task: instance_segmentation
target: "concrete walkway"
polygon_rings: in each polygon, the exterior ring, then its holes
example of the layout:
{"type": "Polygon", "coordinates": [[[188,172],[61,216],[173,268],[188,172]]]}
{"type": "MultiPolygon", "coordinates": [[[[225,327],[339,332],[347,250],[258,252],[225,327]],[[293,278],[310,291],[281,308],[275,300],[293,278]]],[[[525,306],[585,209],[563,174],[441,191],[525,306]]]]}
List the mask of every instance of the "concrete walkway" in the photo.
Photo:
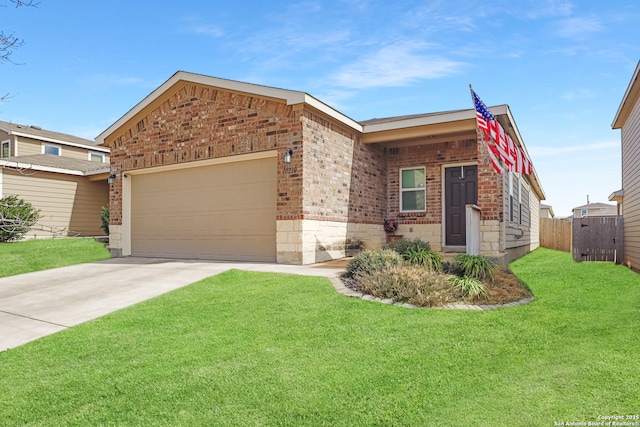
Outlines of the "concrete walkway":
{"type": "Polygon", "coordinates": [[[298,266],[274,264],[158,259],[127,257],[19,275],[0,279],[0,351],[19,346],[28,342],[118,310],[231,269],[267,272],[287,273],[331,278],[334,285],[339,284],[338,276],[344,270],[345,262],[333,262],[311,266],[298,266]]]}

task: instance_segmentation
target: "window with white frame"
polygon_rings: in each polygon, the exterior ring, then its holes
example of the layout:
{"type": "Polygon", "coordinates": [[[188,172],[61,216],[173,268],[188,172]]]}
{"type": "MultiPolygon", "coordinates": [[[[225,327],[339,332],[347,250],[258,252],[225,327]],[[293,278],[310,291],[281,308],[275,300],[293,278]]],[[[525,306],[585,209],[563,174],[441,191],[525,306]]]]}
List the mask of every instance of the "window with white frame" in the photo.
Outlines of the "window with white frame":
{"type": "Polygon", "coordinates": [[[7,158],[11,156],[10,147],[11,149],[11,142],[10,140],[6,140],[1,142],[0,149],[0,158],[7,158]]]}
{"type": "Polygon", "coordinates": [[[417,168],[405,168],[400,170],[400,212],[425,211],[426,209],[426,171],[425,167],[419,167],[417,168]]]}
{"type": "Polygon", "coordinates": [[[105,158],[104,154],[101,153],[89,152],[89,161],[101,163],[104,163],[105,159],[105,158]]]}
{"type": "Polygon", "coordinates": [[[58,145],[47,144],[43,144],[42,147],[42,153],[45,154],[49,154],[57,156],[61,156],[61,147],[57,146],[58,145]]]}
{"type": "Polygon", "coordinates": [[[509,221],[513,222],[514,218],[514,172],[509,172],[509,221]]]}
{"type": "Polygon", "coordinates": [[[518,178],[518,211],[519,219],[518,224],[522,224],[523,219],[522,214],[523,209],[522,208],[522,180],[520,175],[518,178]]]}
{"type": "Polygon", "coordinates": [[[530,214],[531,216],[530,195],[530,187],[528,183],[524,178],[524,176],[520,177],[521,188],[522,188],[520,197],[521,199],[520,207],[521,211],[521,219],[520,224],[530,227],[531,225],[531,221],[530,214]],[[526,207],[526,210],[523,208],[526,207]]]}

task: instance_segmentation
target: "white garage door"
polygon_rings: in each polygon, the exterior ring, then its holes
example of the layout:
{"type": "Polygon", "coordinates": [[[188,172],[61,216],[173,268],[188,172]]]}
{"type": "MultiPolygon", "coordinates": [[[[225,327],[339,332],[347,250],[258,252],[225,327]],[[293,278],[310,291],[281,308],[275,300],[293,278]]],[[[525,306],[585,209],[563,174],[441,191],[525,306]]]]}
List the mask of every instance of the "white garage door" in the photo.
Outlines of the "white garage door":
{"type": "Polygon", "coordinates": [[[134,256],[230,260],[276,261],[276,157],[244,161],[131,176],[131,251],[134,256]]]}

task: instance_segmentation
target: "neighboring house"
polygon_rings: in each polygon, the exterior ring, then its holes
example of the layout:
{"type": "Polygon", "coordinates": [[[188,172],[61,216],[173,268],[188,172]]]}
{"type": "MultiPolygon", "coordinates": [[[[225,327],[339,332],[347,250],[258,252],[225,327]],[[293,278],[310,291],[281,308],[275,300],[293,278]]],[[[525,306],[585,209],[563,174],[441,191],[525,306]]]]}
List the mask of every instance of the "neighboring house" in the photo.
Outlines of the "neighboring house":
{"type": "MultiPolygon", "coordinates": [[[[388,240],[383,228],[385,218],[399,221],[398,235],[426,240],[436,250],[465,252],[470,233],[478,237],[481,253],[505,263],[539,246],[539,201],[545,197],[536,175],[496,174],[476,126],[474,109],[388,118],[357,122],[306,93],[251,84],[183,72],[178,72],[97,137],[98,144],[111,148],[111,173],[116,176],[110,192],[111,222],[110,246],[113,256],[143,256],[265,261],[296,264],[308,264],[345,256],[345,247],[361,242],[367,248],[379,247],[388,240]],[[475,219],[466,216],[467,205],[477,205],[481,214],[475,219]]],[[[490,109],[518,145],[526,151],[508,106],[504,105],[490,109]]]]}
{"type": "Polygon", "coordinates": [[[617,206],[603,203],[590,203],[585,205],[579,206],[572,209],[573,214],[573,218],[596,217],[617,216],[617,206]]]}
{"type": "Polygon", "coordinates": [[[101,225],[101,206],[108,205],[109,148],[96,146],[92,141],[70,135],[44,130],[35,126],[27,126],[0,121],[0,197],[16,195],[25,200],[41,211],[41,219],[30,231],[26,237],[76,236],[89,236],[104,235],[101,225]]]}
{"type": "Polygon", "coordinates": [[[540,218],[554,218],[554,212],[552,206],[544,204],[540,204],[540,218]]]}
{"type": "Polygon", "coordinates": [[[640,156],[640,61],[637,66],[619,107],[612,124],[612,129],[621,129],[622,159],[622,189],[613,193],[609,200],[615,200],[622,206],[624,251],[623,263],[640,273],[640,164],[639,160],[640,156]]]}
{"type": "Polygon", "coordinates": [[[623,211],[623,205],[624,191],[622,190],[618,190],[614,192],[608,197],[609,201],[612,201],[617,203],[617,213],[618,217],[623,215],[622,209],[623,211]]]}

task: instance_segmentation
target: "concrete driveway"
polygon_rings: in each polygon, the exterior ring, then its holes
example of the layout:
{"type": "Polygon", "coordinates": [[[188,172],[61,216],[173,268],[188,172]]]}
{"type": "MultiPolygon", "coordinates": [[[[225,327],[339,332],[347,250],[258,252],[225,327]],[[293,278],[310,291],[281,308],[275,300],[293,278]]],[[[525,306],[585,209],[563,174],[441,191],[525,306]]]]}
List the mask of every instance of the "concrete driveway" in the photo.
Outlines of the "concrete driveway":
{"type": "Polygon", "coordinates": [[[137,303],[231,269],[287,273],[335,278],[344,270],[344,263],[331,263],[308,266],[297,266],[272,264],[159,259],[127,257],[42,271],[4,278],[0,278],[0,351],[6,350],[137,303]]]}

